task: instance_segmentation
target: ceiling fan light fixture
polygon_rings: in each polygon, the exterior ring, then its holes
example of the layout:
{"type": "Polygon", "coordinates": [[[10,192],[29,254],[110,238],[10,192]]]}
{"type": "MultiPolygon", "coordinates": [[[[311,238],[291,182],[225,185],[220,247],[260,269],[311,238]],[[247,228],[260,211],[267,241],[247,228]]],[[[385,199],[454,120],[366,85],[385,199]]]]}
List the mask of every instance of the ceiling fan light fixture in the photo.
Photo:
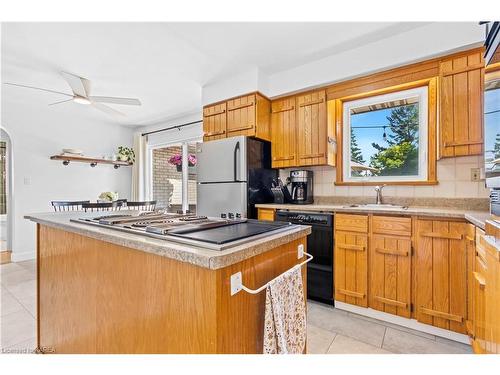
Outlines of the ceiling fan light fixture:
{"type": "Polygon", "coordinates": [[[86,105],[90,105],[91,103],[92,102],[88,99],[84,97],[80,96],[74,96],[73,101],[76,103],[86,105]]]}

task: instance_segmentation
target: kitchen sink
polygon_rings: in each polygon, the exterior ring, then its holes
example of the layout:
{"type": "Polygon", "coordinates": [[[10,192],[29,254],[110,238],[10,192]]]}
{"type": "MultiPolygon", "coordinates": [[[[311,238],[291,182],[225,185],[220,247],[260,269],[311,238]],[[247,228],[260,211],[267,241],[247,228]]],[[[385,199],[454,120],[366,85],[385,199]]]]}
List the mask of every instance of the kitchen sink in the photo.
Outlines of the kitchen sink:
{"type": "Polygon", "coordinates": [[[350,208],[357,208],[378,209],[385,209],[383,210],[389,209],[400,210],[404,210],[408,209],[408,206],[397,205],[391,204],[353,204],[351,205],[345,206],[343,207],[350,208]]]}

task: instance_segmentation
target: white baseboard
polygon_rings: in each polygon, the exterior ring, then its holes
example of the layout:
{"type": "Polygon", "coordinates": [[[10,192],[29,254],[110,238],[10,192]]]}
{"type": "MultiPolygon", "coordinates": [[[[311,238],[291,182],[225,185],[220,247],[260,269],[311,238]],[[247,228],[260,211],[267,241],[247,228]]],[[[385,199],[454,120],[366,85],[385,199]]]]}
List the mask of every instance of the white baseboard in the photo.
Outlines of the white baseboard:
{"type": "Polygon", "coordinates": [[[467,335],[458,333],[440,328],[421,323],[414,319],[410,319],[368,308],[361,307],[345,303],[339,301],[335,301],[335,308],[376,319],[408,328],[418,331],[441,337],[466,344],[470,344],[470,340],[467,335]]]}
{"type": "Polygon", "coordinates": [[[11,261],[13,262],[17,262],[29,260],[36,259],[36,253],[34,252],[17,252],[13,251],[11,254],[11,261]]]}

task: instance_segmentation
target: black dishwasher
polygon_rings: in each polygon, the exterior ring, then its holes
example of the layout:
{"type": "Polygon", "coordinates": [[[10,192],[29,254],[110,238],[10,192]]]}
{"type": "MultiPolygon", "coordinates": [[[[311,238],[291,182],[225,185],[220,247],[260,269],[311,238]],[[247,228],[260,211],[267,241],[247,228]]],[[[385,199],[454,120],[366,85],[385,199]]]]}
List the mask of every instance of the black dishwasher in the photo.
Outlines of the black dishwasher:
{"type": "Polygon", "coordinates": [[[333,257],[334,241],[333,230],[334,219],[333,214],[309,212],[299,212],[284,210],[278,210],[276,216],[276,221],[285,221],[296,224],[311,225],[312,232],[307,239],[307,252],[314,257],[312,261],[307,264],[307,298],[334,305],[333,294],[334,287],[333,270],[333,257]]]}

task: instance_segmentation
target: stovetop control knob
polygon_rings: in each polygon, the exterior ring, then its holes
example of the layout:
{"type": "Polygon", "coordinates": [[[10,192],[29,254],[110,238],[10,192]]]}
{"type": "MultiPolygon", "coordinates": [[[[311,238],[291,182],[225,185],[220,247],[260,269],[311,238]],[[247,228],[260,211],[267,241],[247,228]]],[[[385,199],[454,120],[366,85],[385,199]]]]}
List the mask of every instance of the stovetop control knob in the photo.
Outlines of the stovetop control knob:
{"type": "Polygon", "coordinates": [[[228,217],[227,216],[226,213],[222,213],[221,212],[220,217],[224,219],[228,217]]]}
{"type": "Polygon", "coordinates": [[[234,219],[234,213],[229,212],[228,214],[228,218],[230,219],[234,219]]]}
{"type": "Polygon", "coordinates": [[[241,219],[241,213],[236,213],[236,217],[237,219],[241,219]]]}

